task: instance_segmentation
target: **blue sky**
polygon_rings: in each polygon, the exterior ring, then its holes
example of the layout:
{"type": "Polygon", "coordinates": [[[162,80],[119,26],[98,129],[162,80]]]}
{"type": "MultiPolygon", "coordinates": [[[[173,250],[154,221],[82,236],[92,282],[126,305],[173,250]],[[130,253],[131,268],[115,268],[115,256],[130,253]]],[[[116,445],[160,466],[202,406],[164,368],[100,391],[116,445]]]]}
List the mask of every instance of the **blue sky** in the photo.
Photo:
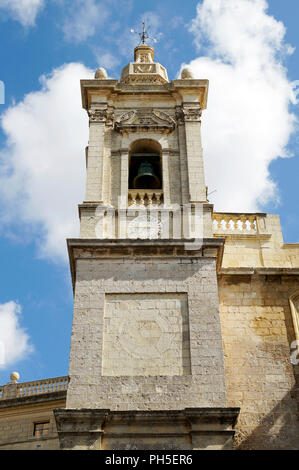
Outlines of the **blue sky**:
{"type": "Polygon", "coordinates": [[[110,77],[120,77],[121,69],[133,58],[133,48],[139,40],[130,33],[130,28],[140,29],[142,17],[146,18],[151,27],[150,33],[159,40],[155,46],[156,60],[166,66],[170,80],[176,78],[183,63],[189,64],[195,76],[210,79],[208,109],[203,116],[203,142],[207,181],[210,191],[217,189],[213,201],[217,210],[257,210],[280,214],[285,242],[299,242],[298,227],[298,155],[299,145],[295,80],[299,79],[299,38],[298,31],[299,3],[293,0],[269,0],[249,0],[208,0],[183,2],[176,0],[146,1],[98,0],[32,0],[31,10],[23,0],[0,0],[0,65],[0,78],[5,84],[5,104],[0,105],[0,253],[1,257],[0,324],[0,340],[8,336],[11,346],[0,369],[0,383],[7,383],[11,370],[19,370],[22,381],[58,376],[67,374],[71,331],[73,300],[64,239],[77,235],[77,204],[83,200],[85,179],[84,166],[84,148],[87,143],[87,119],[80,107],[79,78],[89,78],[98,66],[105,66],[110,77]]]}

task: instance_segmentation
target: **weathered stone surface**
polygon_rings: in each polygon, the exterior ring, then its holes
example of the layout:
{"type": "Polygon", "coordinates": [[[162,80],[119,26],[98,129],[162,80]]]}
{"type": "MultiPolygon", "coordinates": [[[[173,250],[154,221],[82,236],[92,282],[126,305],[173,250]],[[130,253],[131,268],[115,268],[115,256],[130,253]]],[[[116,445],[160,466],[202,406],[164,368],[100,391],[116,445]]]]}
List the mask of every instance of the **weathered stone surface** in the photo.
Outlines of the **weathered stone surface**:
{"type": "Polygon", "coordinates": [[[189,324],[187,298],[186,294],[153,294],[149,293],[137,294],[109,294],[105,295],[102,371],[102,375],[111,376],[180,375],[187,375],[191,373],[190,356],[189,324]]]}
{"type": "Polygon", "coordinates": [[[82,409],[74,410],[69,409],[63,410],[54,410],[61,447],[65,450],[136,450],[140,449],[157,450],[227,450],[232,449],[235,423],[239,412],[238,408],[191,408],[187,409],[160,411],[111,411],[107,409],[97,410],[82,409]]]}
{"type": "Polygon", "coordinates": [[[53,413],[53,408],[65,408],[66,402],[66,391],[57,392],[39,395],[0,400],[0,450],[57,450],[60,448],[55,419],[53,413]],[[47,434],[38,436],[34,435],[34,423],[49,422],[47,434]]]}
{"type": "Polygon", "coordinates": [[[76,269],[75,302],[69,373],[70,377],[67,402],[67,408],[108,408],[112,410],[178,409],[182,407],[205,406],[225,406],[225,384],[221,332],[219,315],[215,257],[203,257],[201,252],[181,258],[177,256],[160,258],[158,252],[145,260],[141,254],[126,258],[100,259],[92,249],[82,257],[77,252],[76,269]],[[157,339],[134,333],[135,351],[132,343],[128,344],[133,325],[132,318],[151,322],[152,334],[158,335],[158,330],[164,329],[160,346],[164,352],[155,364],[155,359],[150,357],[148,349],[157,339]],[[172,334],[177,334],[176,340],[170,341],[168,330],[173,320],[172,334]],[[119,343],[128,347],[122,359],[119,343]]]}
{"type": "Polygon", "coordinates": [[[297,410],[298,398],[296,391],[296,377],[299,371],[290,363],[290,345],[294,338],[294,328],[288,299],[298,284],[299,277],[289,276],[284,277],[278,276],[267,277],[259,274],[251,276],[220,275],[219,282],[220,314],[222,327],[226,372],[227,395],[229,406],[240,406],[241,410],[236,432],[236,447],[243,449],[299,449],[299,426],[297,410]]]}

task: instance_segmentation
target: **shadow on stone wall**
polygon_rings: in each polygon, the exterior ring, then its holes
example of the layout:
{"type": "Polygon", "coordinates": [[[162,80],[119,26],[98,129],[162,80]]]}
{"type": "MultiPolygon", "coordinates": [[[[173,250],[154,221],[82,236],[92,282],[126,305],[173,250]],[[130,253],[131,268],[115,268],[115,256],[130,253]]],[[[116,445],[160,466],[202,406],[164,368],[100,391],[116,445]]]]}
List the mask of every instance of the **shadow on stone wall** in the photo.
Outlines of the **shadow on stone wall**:
{"type": "Polygon", "coordinates": [[[243,429],[237,428],[235,438],[235,450],[299,450],[299,376],[296,374],[296,384],[291,391],[287,393],[284,397],[265,417],[261,417],[261,421],[251,433],[249,427],[243,428],[241,421],[239,424],[243,429]],[[289,406],[292,402],[292,407],[289,406]]]}

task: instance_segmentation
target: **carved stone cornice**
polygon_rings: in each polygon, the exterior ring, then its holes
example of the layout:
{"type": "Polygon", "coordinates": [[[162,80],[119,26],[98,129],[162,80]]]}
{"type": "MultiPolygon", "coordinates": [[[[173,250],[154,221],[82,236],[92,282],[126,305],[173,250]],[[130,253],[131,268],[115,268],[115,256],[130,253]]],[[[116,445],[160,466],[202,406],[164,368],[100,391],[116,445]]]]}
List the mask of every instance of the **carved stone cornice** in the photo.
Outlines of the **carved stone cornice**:
{"type": "Polygon", "coordinates": [[[106,126],[108,126],[112,127],[114,124],[114,107],[108,107],[107,111],[106,122],[106,126]]]}
{"type": "Polygon", "coordinates": [[[115,122],[115,130],[120,133],[137,132],[149,132],[153,131],[157,132],[168,133],[172,132],[175,128],[176,124],[174,119],[170,115],[163,111],[159,110],[132,110],[122,114],[115,122]]]}
{"type": "MultiPolygon", "coordinates": [[[[79,238],[77,239],[67,239],[69,257],[73,287],[75,290],[76,274],[76,260],[81,259],[93,258],[106,259],[113,259],[126,256],[129,259],[134,259],[138,256],[142,257],[146,259],[170,257],[192,258],[217,257],[217,271],[221,268],[225,238],[204,238],[198,245],[195,239],[157,239],[153,240],[143,239],[87,239],[79,238]]],[[[79,211],[86,208],[92,210],[92,204],[80,204],[79,211]]],[[[94,211],[99,204],[93,203],[94,211]]]]}
{"type": "Polygon", "coordinates": [[[107,118],[107,108],[91,108],[88,110],[89,120],[91,122],[96,122],[105,123],[107,118]]]}
{"type": "Polygon", "coordinates": [[[177,121],[177,124],[180,125],[184,124],[185,120],[184,117],[184,113],[181,107],[177,107],[175,116],[177,121]]]}
{"type": "Polygon", "coordinates": [[[185,104],[181,107],[182,106],[177,107],[176,112],[176,117],[178,124],[183,124],[186,122],[201,122],[202,109],[201,108],[199,104],[194,103],[194,104],[187,105],[185,104]]]}
{"type": "Polygon", "coordinates": [[[126,448],[127,442],[135,443],[133,449],[145,449],[145,442],[151,442],[154,449],[170,450],[177,449],[201,450],[207,447],[207,441],[211,449],[233,449],[233,439],[235,432],[235,427],[241,408],[233,407],[223,407],[193,408],[154,410],[113,410],[101,408],[95,409],[53,409],[54,413],[59,440],[61,450],[102,450],[107,448],[106,442],[112,442],[117,443],[118,449],[126,448]],[[184,445],[180,444],[183,439],[184,445]]]}
{"type": "Polygon", "coordinates": [[[92,107],[88,110],[89,120],[91,122],[100,123],[104,123],[108,126],[112,126],[114,123],[114,108],[112,107],[92,107]]]}

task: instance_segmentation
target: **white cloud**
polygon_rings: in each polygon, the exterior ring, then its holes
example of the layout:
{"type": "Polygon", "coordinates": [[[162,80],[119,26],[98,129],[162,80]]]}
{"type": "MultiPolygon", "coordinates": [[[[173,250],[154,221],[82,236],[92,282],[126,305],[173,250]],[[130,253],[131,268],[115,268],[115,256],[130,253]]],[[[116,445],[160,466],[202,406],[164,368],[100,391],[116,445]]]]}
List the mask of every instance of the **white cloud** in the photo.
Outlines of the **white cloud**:
{"type": "MultiPolygon", "coordinates": [[[[160,29],[161,25],[161,19],[159,15],[153,11],[147,11],[140,16],[136,23],[132,25],[132,28],[123,28],[123,31],[117,35],[113,37],[111,37],[111,41],[115,43],[117,47],[119,54],[131,61],[134,59],[132,57],[134,49],[141,41],[140,37],[138,33],[142,33],[142,22],[145,21],[146,25],[146,29],[149,36],[159,42],[163,36],[163,34],[160,29]],[[134,29],[134,33],[131,32],[131,29],[134,29]]],[[[149,44],[154,45],[154,44],[150,38],[147,42],[149,44]]]]}
{"type": "Polygon", "coordinates": [[[118,58],[109,52],[105,52],[102,48],[95,48],[93,52],[96,58],[98,65],[102,67],[109,69],[107,70],[112,70],[116,68],[120,63],[120,62],[119,58],[118,58]]]}
{"type": "Polygon", "coordinates": [[[205,55],[194,60],[189,64],[196,78],[208,78],[210,82],[208,108],[203,114],[202,129],[206,178],[210,191],[217,189],[210,199],[215,205],[215,210],[238,211],[255,211],[264,203],[272,199],[278,199],[278,191],[269,174],[269,163],[277,158],[289,156],[286,147],[295,125],[295,116],[289,110],[289,105],[296,102],[295,84],[288,80],[287,73],[282,64],[283,57],[293,51],[284,41],[285,28],[282,23],[267,14],[267,2],[263,0],[204,0],[197,7],[197,15],[192,23],[191,30],[194,34],[197,47],[204,51],[205,55]]]}
{"type": "Polygon", "coordinates": [[[175,16],[171,18],[170,23],[170,28],[172,29],[176,29],[180,27],[184,24],[184,18],[181,16],[175,16]]]}
{"type": "Polygon", "coordinates": [[[78,235],[78,217],[76,204],[81,203],[84,198],[85,172],[85,162],[84,149],[88,141],[88,123],[86,111],[81,108],[80,79],[92,77],[92,72],[81,64],[71,63],[54,70],[50,76],[41,77],[42,90],[28,94],[23,101],[9,108],[2,117],[2,127],[7,137],[6,147],[0,154],[0,195],[2,202],[0,210],[0,227],[3,233],[9,227],[20,233],[25,229],[30,228],[35,239],[39,245],[39,251],[41,256],[53,259],[66,259],[66,238],[78,235]]]}
{"type": "Polygon", "coordinates": [[[30,343],[29,337],[25,330],[19,325],[19,318],[21,313],[21,309],[20,305],[13,301],[11,301],[0,305],[0,368],[3,369],[19,360],[24,359],[27,355],[33,351],[33,347],[30,343]]]}
{"type": "Polygon", "coordinates": [[[34,25],[37,14],[41,11],[44,6],[44,0],[0,0],[0,9],[5,10],[16,20],[20,22],[25,27],[34,25]]]}
{"type": "Polygon", "coordinates": [[[69,41],[82,42],[95,34],[97,29],[101,28],[105,23],[109,15],[109,11],[103,2],[97,2],[94,0],[73,0],[69,2],[68,13],[62,28],[65,36],[65,39],[69,41]]]}
{"type": "MultiPolygon", "coordinates": [[[[277,190],[269,175],[268,167],[271,161],[279,156],[287,156],[286,147],[295,122],[295,116],[289,112],[288,105],[295,100],[295,93],[277,54],[284,55],[290,49],[283,42],[284,26],[266,13],[266,3],[262,0],[205,0],[198,7],[197,16],[192,25],[192,30],[199,46],[204,38],[210,40],[204,56],[193,60],[190,65],[196,76],[210,79],[208,109],[203,114],[202,124],[204,153],[207,181],[210,190],[218,189],[211,197],[217,210],[238,211],[255,211],[262,202],[277,196],[277,190]]],[[[92,71],[80,64],[73,63],[62,66],[41,79],[42,87],[40,91],[28,94],[23,101],[12,106],[2,116],[2,127],[7,137],[6,146],[0,153],[0,195],[2,202],[0,209],[0,228],[3,232],[12,227],[18,234],[29,230],[39,246],[40,255],[53,259],[66,259],[66,238],[78,235],[78,219],[76,204],[84,200],[85,172],[84,149],[88,141],[88,124],[86,112],[81,109],[79,79],[92,77],[92,71]]],[[[154,22],[154,32],[159,32],[159,17],[154,22]]]]}

